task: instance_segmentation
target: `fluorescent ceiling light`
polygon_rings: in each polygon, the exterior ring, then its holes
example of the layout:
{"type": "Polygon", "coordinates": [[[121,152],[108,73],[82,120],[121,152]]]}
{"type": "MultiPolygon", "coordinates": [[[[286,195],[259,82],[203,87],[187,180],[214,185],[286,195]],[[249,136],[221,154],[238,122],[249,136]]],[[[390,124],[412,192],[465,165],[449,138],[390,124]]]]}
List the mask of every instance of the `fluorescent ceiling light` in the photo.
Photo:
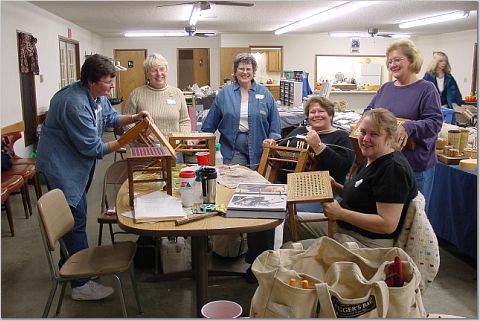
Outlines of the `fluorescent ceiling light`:
{"type": "MultiPolygon", "coordinates": [[[[358,37],[365,38],[372,38],[371,34],[358,32],[332,32],[328,34],[331,37],[339,37],[358,38],[358,37]]],[[[410,38],[411,36],[412,35],[406,34],[389,34],[391,38],[410,38]]],[[[382,37],[382,34],[381,34],[376,37],[382,37]]]]}
{"type": "Polygon", "coordinates": [[[201,11],[200,3],[195,3],[192,8],[189,23],[191,26],[195,26],[197,22],[200,15],[201,11]]]}
{"type": "Polygon", "coordinates": [[[177,37],[188,36],[188,33],[184,32],[170,32],[166,31],[168,32],[128,32],[123,35],[126,37],[177,37]]]}
{"type": "Polygon", "coordinates": [[[451,12],[451,13],[434,16],[416,20],[409,21],[402,23],[399,24],[399,28],[408,28],[425,25],[443,22],[455,20],[468,17],[469,15],[469,11],[458,11],[454,12],[451,12]]]}
{"type": "Polygon", "coordinates": [[[351,1],[335,7],[333,7],[319,13],[306,18],[295,22],[280,28],[274,31],[274,35],[279,35],[303,27],[317,23],[321,23],[327,20],[330,20],[354,11],[363,7],[365,7],[375,3],[375,1],[351,1]]]}

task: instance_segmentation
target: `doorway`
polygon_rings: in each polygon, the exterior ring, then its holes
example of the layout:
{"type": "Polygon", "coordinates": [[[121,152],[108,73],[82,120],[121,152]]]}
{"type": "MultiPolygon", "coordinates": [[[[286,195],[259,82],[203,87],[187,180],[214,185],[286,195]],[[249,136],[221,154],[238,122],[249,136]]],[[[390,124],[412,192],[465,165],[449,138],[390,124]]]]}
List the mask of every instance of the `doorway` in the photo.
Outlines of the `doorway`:
{"type": "MultiPolygon", "coordinates": [[[[126,67],[128,70],[117,72],[116,81],[116,87],[114,93],[115,97],[126,100],[132,91],[136,88],[146,84],[146,80],[143,63],[147,56],[147,49],[114,49],[114,57],[115,61],[120,61],[120,65],[126,67]]],[[[118,110],[123,114],[123,103],[118,106],[118,110]]]]}
{"type": "Polygon", "coordinates": [[[196,84],[200,87],[207,85],[210,85],[210,73],[209,48],[190,48],[188,49],[178,49],[178,64],[177,68],[178,72],[177,79],[177,87],[181,90],[186,90],[194,84],[196,84]]]}

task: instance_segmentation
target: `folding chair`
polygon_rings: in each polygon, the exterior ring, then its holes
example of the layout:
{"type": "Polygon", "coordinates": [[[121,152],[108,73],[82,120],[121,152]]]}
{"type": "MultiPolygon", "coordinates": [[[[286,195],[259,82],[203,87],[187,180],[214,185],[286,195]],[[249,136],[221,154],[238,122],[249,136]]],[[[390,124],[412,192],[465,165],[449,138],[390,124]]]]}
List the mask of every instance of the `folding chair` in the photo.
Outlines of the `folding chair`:
{"type": "Polygon", "coordinates": [[[119,242],[111,245],[92,247],[81,250],[70,256],[63,241],[62,237],[74,227],[74,219],[62,190],[54,189],[41,196],[37,204],[39,215],[40,226],[52,280],[52,285],[43,314],[44,318],[48,316],[52,302],[59,284],[62,284],[61,292],[55,315],[59,315],[67,282],[74,279],[97,277],[105,275],[112,275],[115,280],[116,289],[120,300],[123,317],[127,317],[126,308],[122,285],[119,274],[129,270],[138,310],[142,314],[132,263],[137,245],[133,242],[119,242]],[[67,258],[60,270],[54,259],[53,252],[57,249],[58,242],[62,254],[67,258]]]}

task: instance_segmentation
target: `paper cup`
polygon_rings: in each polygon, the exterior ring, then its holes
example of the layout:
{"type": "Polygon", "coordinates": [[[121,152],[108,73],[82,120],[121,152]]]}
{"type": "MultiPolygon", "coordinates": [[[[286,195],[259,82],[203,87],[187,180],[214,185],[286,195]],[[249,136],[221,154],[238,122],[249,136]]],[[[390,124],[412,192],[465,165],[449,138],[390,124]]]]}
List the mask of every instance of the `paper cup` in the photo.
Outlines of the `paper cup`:
{"type": "Polygon", "coordinates": [[[204,318],[220,318],[224,319],[229,318],[239,318],[242,313],[242,307],[237,303],[232,301],[224,300],[218,301],[213,301],[206,304],[201,308],[201,313],[204,318]]]}
{"type": "Polygon", "coordinates": [[[197,161],[198,165],[203,166],[208,166],[209,164],[209,152],[198,152],[196,153],[197,161]]]}

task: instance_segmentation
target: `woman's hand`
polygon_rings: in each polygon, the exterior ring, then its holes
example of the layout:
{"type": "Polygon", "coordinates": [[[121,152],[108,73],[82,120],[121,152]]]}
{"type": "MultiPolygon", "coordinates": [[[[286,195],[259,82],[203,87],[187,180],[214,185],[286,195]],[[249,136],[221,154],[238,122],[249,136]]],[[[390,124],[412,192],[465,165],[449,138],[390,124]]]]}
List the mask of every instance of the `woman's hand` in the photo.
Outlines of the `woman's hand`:
{"type": "Polygon", "coordinates": [[[322,202],[322,206],[324,211],[325,216],[333,220],[341,219],[344,210],[340,205],[337,200],[333,200],[332,202],[322,202]]]}
{"type": "Polygon", "coordinates": [[[263,140],[263,144],[262,142],[263,147],[274,146],[276,146],[277,145],[275,141],[276,140],[270,139],[266,138],[268,139],[263,140]]]}
{"type": "Polygon", "coordinates": [[[133,114],[132,117],[132,122],[136,122],[141,121],[145,118],[147,118],[151,120],[151,117],[148,111],[141,111],[137,114],[133,114]]]}
{"type": "Polygon", "coordinates": [[[397,127],[397,138],[398,144],[400,151],[406,145],[408,138],[408,134],[405,128],[401,125],[397,127]]]}
{"type": "Polygon", "coordinates": [[[314,153],[318,155],[319,154],[326,148],[326,146],[321,140],[318,134],[315,130],[311,129],[310,129],[306,135],[305,138],[305,142],[313,149],[314,153]]]}

